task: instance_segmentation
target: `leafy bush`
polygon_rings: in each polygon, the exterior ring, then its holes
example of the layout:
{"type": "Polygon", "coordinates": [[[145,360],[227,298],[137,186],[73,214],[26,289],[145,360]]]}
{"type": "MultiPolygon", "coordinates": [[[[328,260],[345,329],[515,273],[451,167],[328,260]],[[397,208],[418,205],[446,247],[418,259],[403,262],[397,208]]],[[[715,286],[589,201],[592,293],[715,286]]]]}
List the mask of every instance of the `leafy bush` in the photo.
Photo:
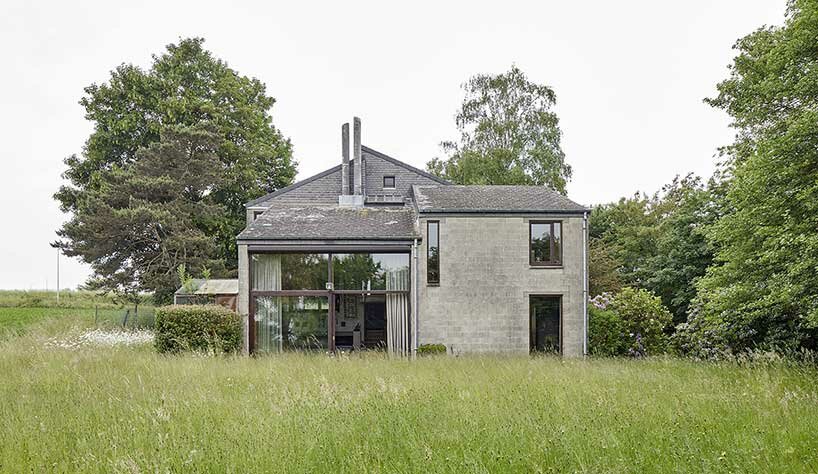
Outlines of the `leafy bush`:
{"type": "Polygon", "coordinates": [[[418,347],[417,351],[418,355],[427,355],[446,354],[447,350],[446,346],[443,344],[423,344],[418,347]]]}
{"type": "Polygon", "coordinates": [[[804,317],[793,316],[784,312],[772,315],[762,315],[748,311],[738,311],[732,310],[714,314],[709,313],[696,306],[689,315],[687,322],[677,325],[676,330],[671,340],[674,350],[683,355],[700,359],[719,359],[757,351],[787,354],[797,358],[802,351],[812,351],[818,344],[818,329],[804,317]]]}
{"type": "Polygon", "coordinates": [[[173,353],[187,350],[213,352],[233,352],[240,349],[242,328],[240,319],[238,314],[226,308],[216,305],[178,305],[161,307],[156,310],[155,335],[155,348],[162,353],[173,353]]]}
{"type": "Polygon", "coordinates": [[[609,307],[618,314],[624,323],[630,339],[628,351],[632,355],[637,356],[659,354],[667,351],[669,340],[667,331],[672,322],[672,317],[667,308],[662,305],[661,299],[645,289],[637,289],[626,287],[616,294],[609,307]]]}
{"type": "Polygon", "coordinates": [[[627,353],[628,340],[624,322],[617,313],[611,310],[606,310],[591,306],[589,309],[589,349],[591,354],[597,356],[610,357],[623,355],[627,353]]]}
{"type": "Polygon", "coordinates": [[[664,353],[669,349],[669,339],[666,332],[672,323],[672,316],[662,304],[661,299],[647,290],[626,287],[615,295],[603,294],[592,299],[589,311],[590,321],[589,334],[591,354],[606,356],[628,355],[636,357],[664,353]]]}
{"type": "Polygon", "coordinates": [[[731,330],[725,321],[715,318],[706,318],[695,309],[688,317],[688,321],[677,325],[671,340],[671,344],[675,352],[679,354],[699,359],[712,360],[720,359],[732,352],[727,337],[731,330]]]}

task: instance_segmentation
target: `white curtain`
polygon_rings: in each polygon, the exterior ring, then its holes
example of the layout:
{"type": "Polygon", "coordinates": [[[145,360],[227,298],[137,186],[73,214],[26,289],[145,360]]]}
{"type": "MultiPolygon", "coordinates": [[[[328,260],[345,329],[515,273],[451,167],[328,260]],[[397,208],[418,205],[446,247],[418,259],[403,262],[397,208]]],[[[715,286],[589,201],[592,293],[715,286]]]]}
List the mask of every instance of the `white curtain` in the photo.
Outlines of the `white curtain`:
{"type": "MultiPolygon", "coordinates": [[[[409,313],[409,293],[387,293],[386,300],[387,330],[387,342],[390,353],[400,355],[409,354],[410,342],[409,313]]],[[[388,271],[386,275],[386,291],[409,291],[410,285],[409,269],[405,267],[388,271]]]]}
{"type": "MultiPolygon", "coordinates": [[[[282,322],[281,305],[280,297],[268,296],[258,296],[256,300],[255,323],[255,348],[261,352],[274,352],[281,351],[282,347],[281,326],[282,322]]],[[[253,290],[264,291],[273,291],[281,289],[281,256],[274,254],[253,254],[252,277],[253,290]]]]}

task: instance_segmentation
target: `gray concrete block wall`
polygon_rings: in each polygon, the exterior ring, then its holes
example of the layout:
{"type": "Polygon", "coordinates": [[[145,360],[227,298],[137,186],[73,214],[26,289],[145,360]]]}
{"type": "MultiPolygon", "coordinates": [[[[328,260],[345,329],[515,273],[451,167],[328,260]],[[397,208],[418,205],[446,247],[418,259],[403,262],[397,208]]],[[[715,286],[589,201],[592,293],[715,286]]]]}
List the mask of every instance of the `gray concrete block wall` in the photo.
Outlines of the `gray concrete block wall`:
{"type": "Polygon", "coordinates": [[[497,352],[502,353],[527,353],[529,349],[529,295],[562,296],[562,351],[565,356],[581,356],[583,352],[584,324],[583,301],[583,217],[549,216],[450,216],[421,218],[420,225],[424,243],[421,247],[419,301],[418,343],[444,343],[453,353],[497,352]],[[563,222],[563,266],[558,268],[530,267],[529,262],[529,220],[558,220],[563,222]],[[427,220],[438,220],[440,224],[440,283],[438,287],[428,286],[426,280],[427,220]]]}

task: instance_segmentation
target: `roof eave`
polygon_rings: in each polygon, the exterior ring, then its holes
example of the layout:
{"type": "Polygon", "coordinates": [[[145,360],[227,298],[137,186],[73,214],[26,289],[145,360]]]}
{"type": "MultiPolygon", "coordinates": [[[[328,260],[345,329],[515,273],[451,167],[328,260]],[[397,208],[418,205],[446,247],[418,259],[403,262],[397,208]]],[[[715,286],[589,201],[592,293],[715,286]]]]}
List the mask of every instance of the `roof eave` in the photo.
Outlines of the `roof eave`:
{"type": "Polygon", "coordinates": [[[582,215],[585,213],[590,213],[591,209],[587,208],[571,210],[566,210],[522,209],[457,209],[435,208],[430,208],[426,209],[418,209],[418,213],[423,214],[548,214],[571,215],[582,215]]]}

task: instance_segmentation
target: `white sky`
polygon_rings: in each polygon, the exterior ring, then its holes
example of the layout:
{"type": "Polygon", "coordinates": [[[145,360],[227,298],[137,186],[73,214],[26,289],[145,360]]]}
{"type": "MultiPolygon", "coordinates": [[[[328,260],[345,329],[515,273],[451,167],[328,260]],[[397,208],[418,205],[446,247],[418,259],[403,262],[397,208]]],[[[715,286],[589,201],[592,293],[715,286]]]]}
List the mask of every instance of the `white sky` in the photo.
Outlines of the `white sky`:
{"type": "MultiPolygon", "coordinates": [[[[363,143],[419,167],[439,153],[439,141],[456,137],[453,117],[463,97],[459,87],[471,74],[504,72],[514,62],[533,80],[550,85],[556,91],[567,160],[575,169],[568,196],[584,205],[605,202],[642,190],[653,192],[676,175],[692,171],[708,177],[714,170],[716,148],[732,141],[726,115],[703,104],[702,99],[714,93],[716,83],[726,76],[736,39],[765,24],[782,24],[786,0],[595,1],[467,2],[285,2],[173,1],[139,2],[56,2],[5,0],[0,5],[0,137],[0,288],[55,288],[56,251],[48,246],[65,217],[51,197],[61,183],[62,158],[80,151],[92,128],[78,102],[86,85],[107,81],[110,70],[122,62],[149,66],[151,53],[161,53],[167,44],[189,36],[204,36],[206,47],[240,73],[261,79],[278,102],[273,109],[274,124],[293,141],[300,180],[339,162],[340,124],[357,114],[363,121],[363,143]]],[[[89,269],[77,261],[62,258],[61,288],[74,288],[88,277],[89,269]]]]}

